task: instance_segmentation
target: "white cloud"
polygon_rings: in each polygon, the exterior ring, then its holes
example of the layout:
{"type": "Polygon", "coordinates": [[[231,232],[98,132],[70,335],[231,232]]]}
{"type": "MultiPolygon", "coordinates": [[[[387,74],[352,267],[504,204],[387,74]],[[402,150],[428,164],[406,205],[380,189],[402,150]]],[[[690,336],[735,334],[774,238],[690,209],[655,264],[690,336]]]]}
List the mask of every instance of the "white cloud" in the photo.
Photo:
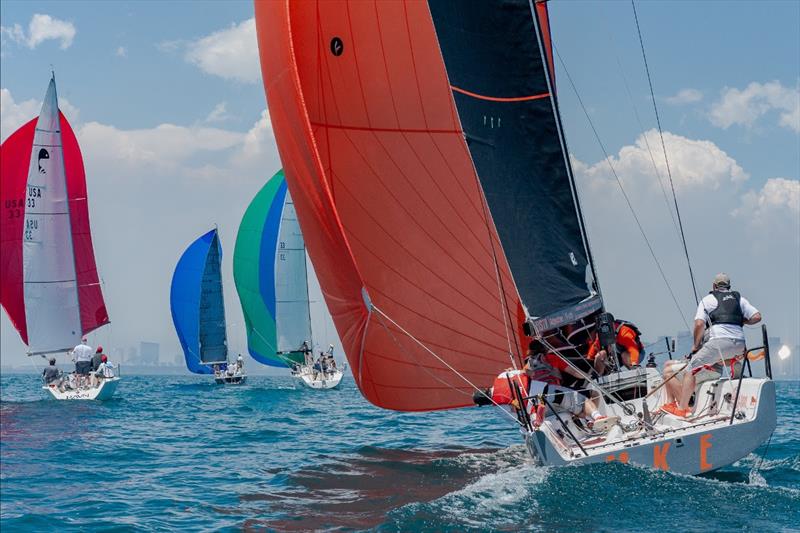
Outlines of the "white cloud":
{"type": "MultiPolygon", "coordinates": [[[[737,162],[711,141],[690,139],[670,132],[664,132],[664,138],[671,171],[676,190],[681,192],[699,189],[716,189],[727,184],[743,182],[748,179],[748,175],[737,162]]],[[[625,185],[641,186],[643,181],[655,187],[658,183],[653,165],[654,159],[662,180],[667,180],[667,171],[658,131],[652,128],[638,137],[634,144],[622,147],[617,155],[611,157],[612,164],[625,185]],[[648,143],[653,153],[652,158],[647,148],[648,143]]],[[[601,161],[590,166],[577,162],[576,171],[580,170],[590,180],[604,182],[613,177],[606,162],[601,161]]]]}
{"type": "MultiPolygon", "coordinates": [[[[254,17],[228,28],[220,30],[186,45],[186,60],[196,65],[205,72],[227,79],[250,83],[256,83],[260,78],[260,70],[254,17]]],[[[175,47],[174,43],[162,43],[162,48],[175,47]]]]}
{"type": "Polygon", "coordinates": [[[66,49],[71,46],[76,34],[76,27],[70,22],[58,19],[45,14],[37,14],[33,15],[30,21],[27,34],[19,24],[15,24],[11,27],[1,27],[0,30],[3,36],[19,44],[25,45],[31,49],[33,49],[43,42],[49,40],[60,40],[60,49],[66,49]]]}
{"type": "MultiPolygon", "coordinates": [[[[732,213],[760,223],[768,222],[771,217],[785,213],[796,218],[800,215],[800,181],[786,178],[772,178],[767,180],[761,190],[748,192],[743,196],[741,205],[732,213]]],[[[800,227],[796,223],[795,228],[800,231],[800,227]]]]}
{"type": "Polygon", "coordinates": [[[666,100],[669,104],[676,105],[681,105],[699,102],[703,97],[703,93],[697,89],[687,88],[679,91],[676,95],[666,98],[666,100]]]}
{"type": "Polygon", "coordinates": [[[721,97],[711,107],[709,118],[714,125],[726,129],[733,125],[741,125],[749,128],[754,126],[759,118],[775,110],[779,113],[778,124],[794,131],[800,133],[800,87],[785,87],[778,81],[772,81],[764,84],[752,82],[746,88],[741,90],[727,87],[722,90],[721,97]]]}
{"type": "Polygon", "coordinates": [[[208,174],[211,168],[204,159],[211,152],[224,151],[242,144],[244,134],[216,128],[179,126],[172,124],[161,124],[151,129],[125,130],[96,122],[89,122],[82,127],[79,134],[81,144],[89,157],[112,167],[140,168],[150,173],[154,171],[174,173],[184,176],[191,176],[197,173],[208,174]]]}
{"type": "Polygon", "coordinates": [[[227,103],[224,101],[217,104],[214,108],[207,116],[204,121],[204,122],[208,123],[221,122],[226,120],[230,118],[230,116],[227,112],[227,103]]]}
{"type": "Polygon", "coordinates": [[[4,26],[0,26],[0,35],[3,39],[3,43],[5,43],[5,39],[8,39],[19,44],[24,44],[26,40],[24,31],[21,26],[17,22],[13,26],[9,27],[4,26]]]}
{"type": "Polygon", "coordinates": [[[268,109],[265,109],[262,113],[260,118],[246,134],[242,148],[242,156],[251,160],[259,157],[263,157],[267,151],[274,151],[275,140],[268,109]]]}
{"type": "MultiPolygon", "coordinates": [[[[10,91],[6,87],[0,90],[0,140],[4,141],[9,136],[21,126],[30,120],[38,116],[42,105],[42,100],[30,99],[17,103],[14,99],[10,91]]],[[[63,98],[59,98],[59,106],[73,126],[77,125],[79,118],[79,110],[75,107],[67,100],[63,98]]]]}
{"type": "Polygon", "coordinates": [[[114,54],[119,57],[127,57],[127,50],[124,46],[119,46],[114,54]]]}
{"type": "MultiPolygon", "coordinates": [[[[736,161],[711,142],[664,133],[676,184],[683,226],[699,290],[704,293],[716,272],[729,271],[739,289],[766,315],[772,333],[791,338],[797,334],[800,290],[800,181],[776,177],[755,186],[744,180],[748,175],[736,161]]],[[[587,227],[606,303],[617,316],[634,318],[648,337],[686,328],[619,189],[605,161],[592,162],[575,161],[574,167],[587,227]]],[[[620,149],[613,162],[641,224],[676,297],[682,314],[689,324],[694,308],[694,299],[677,227],[670,213],[675,211],[667,183],[665,197],[657,183],[649,154],[640,136],[635,142],[620,149]]],[[[646,134],[663,174],[663,159],[656,131],[646,134]]]]}

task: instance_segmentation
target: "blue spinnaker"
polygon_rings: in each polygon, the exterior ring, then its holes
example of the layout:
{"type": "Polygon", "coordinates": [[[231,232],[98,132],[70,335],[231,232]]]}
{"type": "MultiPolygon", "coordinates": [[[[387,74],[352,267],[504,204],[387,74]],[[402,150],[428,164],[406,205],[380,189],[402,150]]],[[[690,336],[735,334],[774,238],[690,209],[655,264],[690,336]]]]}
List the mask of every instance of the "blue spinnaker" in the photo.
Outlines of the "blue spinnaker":
{"type": "Polygon", "coordinates": [[[212,364],[227,362],[227,350],[224,308],[221,277],[221,247],[216,228],[203,235],[189,246],[179,260],[172,278],[171,291],[171,311],[174,325],[184,352],[187,368],[192,372],[200,374],[213,374],[212,364]]]}

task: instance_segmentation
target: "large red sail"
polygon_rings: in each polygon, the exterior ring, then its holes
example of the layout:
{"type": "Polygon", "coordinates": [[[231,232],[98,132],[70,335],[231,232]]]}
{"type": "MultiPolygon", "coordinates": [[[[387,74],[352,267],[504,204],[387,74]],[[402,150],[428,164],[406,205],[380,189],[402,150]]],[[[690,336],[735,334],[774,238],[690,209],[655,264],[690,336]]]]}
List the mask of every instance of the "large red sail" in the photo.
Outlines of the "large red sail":
{"type": "Polygon", "coordinates": [[[37,119],[34,118],[16,131],[0,146],[0,302],[6,311],[11,322],[18,331],[23,342],[28,343],[27,328],[23,294],[22,241],[25,210],[25,190],[29,168],[31,152],[37,119]]]}
{"type": "Polygon", "coordinates": [[[90,229],[85,171],[81,151],[75,135],[64,115],[60,113],[63,153],[69,201],[71,226],[82,331],[85,334],[109,322],[108,314],[103,297],[99,281],[90,229]]]}
{"type": "Polygon", "coordinates": [[[471,405],[472,386],[489,386],[497,373],[518,360],[521,341],[516,328],[522,318],[519,298],[475,172],[456,111],[428,7],[424,2],[275,2],[255,2],[259,47],[270,114],[286,176],[309,253],[359,387],[367,399],[379,406],[401,410],[431,410],[471,405]]]}
{"type": "MultiPolygon", "coordinates": [[[[33,119],[10,136],[0,147],[0,205],[2,221],[0,225],[0,301],[24,343],[28,343],[27,326],[25,316],[23,291],[22,237],[23,231],[25,192],[31,152],[37,119],[33,119]]],[[[87,333],[109,322],[108,315],[99,282],[90,232],[85,173],[81,152],[75,135],[65,116],[60,112],[60,120],[64,161],[70,212],[70,220],[77,280],[82,332],[87,333]]]]}

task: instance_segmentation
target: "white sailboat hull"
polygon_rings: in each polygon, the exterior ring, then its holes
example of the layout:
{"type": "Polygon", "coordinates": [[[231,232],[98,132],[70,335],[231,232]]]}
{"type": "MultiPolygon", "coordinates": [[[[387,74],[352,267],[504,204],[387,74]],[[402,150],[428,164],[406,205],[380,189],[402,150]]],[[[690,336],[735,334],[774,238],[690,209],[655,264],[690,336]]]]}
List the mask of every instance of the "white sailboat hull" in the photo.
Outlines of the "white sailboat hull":
{"type": "Polygon", "coordinates": [[[77,390],[70,390],[60,391],[56,386],[48,385],[42,387],[46,390],[57,400],[107,400],[111,398],[115,392],[120,380],[119,376],[113,378],[107,378],[102,380],[97,387],[82,388],[77,390]]]}
{"type": "MultiPolygon", "coordinates": [[[[526,442],[529,453],[539,464],[555,466],[619,461],[683,474],[694,475],[715,470],[729,465],[751,453],[769,438],[776,426],[775,385],[770,379],[745,378],[742,384],[732,423],[731,418],[738,380],[722,379],[702,384],[697,394],[699,400],[695,412],[709,411],[707,415],[686,421],[667,414],[655,414],[663,399],[657,397],[646,400],[654,418],[654,429],[648,433],[643,429],[624,432],[621,426],[600,437],[589,437],[562,413],[562,419],[582,444],[585,451],[581,450],[554,416],[549,416],[541,427],[526,433],[526,442]]],[[[620,415],[622,424],[632,421],[632,416],[626,416],[619,404],[609,406],[609,415],[620,415]]],[[[641,413],[643,399],[629,401],[641,413]]]]}
{"type": "Polygon", "coordinates": [[[292,376],[306,386],[313,389],[332,389],[337,387],[340,383],[343,377],[343,371],[338,369],[333,372],[316,372],[311,368],[303,366],[300,371],[292,374],[292,376]]]}
{"type": "Polygon", "coordinates": [[[246,383],[247,375],[245,374],[240,374],[232,376],[225,375],[219,376],[215,376],[215,383],[225,385],[242,385],[246,383]]]}

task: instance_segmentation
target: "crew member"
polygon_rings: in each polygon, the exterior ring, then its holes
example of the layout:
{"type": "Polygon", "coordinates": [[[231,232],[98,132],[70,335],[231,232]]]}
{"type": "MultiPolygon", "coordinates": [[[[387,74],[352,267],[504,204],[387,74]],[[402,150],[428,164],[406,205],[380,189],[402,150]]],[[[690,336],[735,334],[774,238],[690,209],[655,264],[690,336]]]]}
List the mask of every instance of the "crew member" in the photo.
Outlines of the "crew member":
{"type": "Polygon", "coordinates": [[[102,361],[103,354],[103,350],[102,346],[98,346],[94,355],[92,358],[92,371],[96,372],[100,365],[102,361]]]}
{"type": "Polygon", "coordinates": [[[694,327],[694,342],[689,362],[681,361],[669,361],[665,364],[664,375],[667,390],[668,402],[661,408],[674,415],[684,417],[690,415],[689,403],[695,388],[698,374],[703,371],[711,373],[711,379],[719,379],[725,363],[745,356],[745,340],[743,325],[754,325],[761,321],[761,313],[736,291],[732,291],[730,279],[726,273],[719,273],[713,280],[712,291],[701,300],[696,311],[694,327]],[[703,344],[707,324],[710,324],[708,340],[703,344]],[[672,378],[678,371],[680,374],[672,378]]]}
{"type": "Polygon", "coordinates": [[[92,365],[92,360],[94,353],[91,347],[87,344],[87,340],[85,337],[81,339],[81,343],[72,350],[72,359],[75,363],[75,371],[78,377],[78,383],[79,387],[83,380],[83,376],[87,376],[90,374],[92,365]]]}
{"type": "Polygon", "coordinates": [[[313,351],[309,345],[309,341],[303,341],[300,351],[304,354],[304,361],[306,366],[309,366],[313,364],[313,351]]]}
{"type": "Polygon", "coordinates": [[[544,395],[557,411],[564,411],[576,415],[582,415],[594,422],[607,417],[600,414],[594,401],[579,391],[567,388],[562,386],[562,373],[566,373],[583,381],[584,376],[579,372],[571,367],[563,358],[547,351],[544,345],[538,341],[531,341],[528,352],[528,361],[525,368],[530,381],[529,396],[544,395]]]}
{"type": "MultiPolygon", "coordinates": [[[[622,321],[614,321],[615,331],[616,351],[623,365],[629,369],[638,366],[643,349],[638,328],[634,325],[630,323],[622,321]]],[[[586,357],[593,362],[594,369],[600,376],[605,373],[608,361],[607,349],[601,348],[599,339],[596,333],[589,347],[586,357]]]]}
{"type": "Polygon", "coordinates": [[[101,357],[101,362],[96,370],[92,374],[91,378],[92,386],[95,387],[99,385],[99,380],[101,379],[114,378],[114,365],[108,361],[107,357],[104,353],[101,357]]]}
{"type": "Polygon", "coordinates": [[[46,385],[50,385],[59,386],[61,382],[62,371],[56,367],[56,359],[52,357],[49,361],[49,366],[44,369],[42,375],[44,381],[46,385]]]}

